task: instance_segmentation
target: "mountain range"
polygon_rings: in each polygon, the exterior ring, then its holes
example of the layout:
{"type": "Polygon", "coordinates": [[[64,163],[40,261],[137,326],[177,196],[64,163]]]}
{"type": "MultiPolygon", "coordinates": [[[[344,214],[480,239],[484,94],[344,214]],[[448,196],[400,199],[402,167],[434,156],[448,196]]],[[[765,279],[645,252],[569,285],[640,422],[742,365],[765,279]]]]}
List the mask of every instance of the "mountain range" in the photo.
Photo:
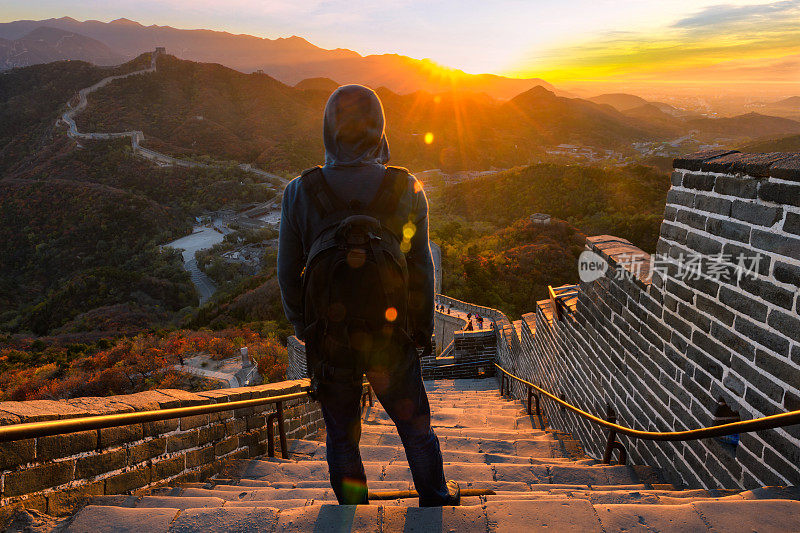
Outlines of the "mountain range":
{"type": "MultiPolygon", "coordinates": [[[[751,139],[800,133],[800,122],[753,113],[725,119],[678,115],[670,106],[640,100],[632,103],[641,105],[620,111],[610,104],[560,96],[543,86],[536,86],[508,100],[499,100],[480,93],[464,91],[399,93],[386,88],[377,89],[387,116],[387,132],[395,162],[416,169],[443,168],[451,169],[506,168],[539,159],[549,147],[566,143],[632,155],[632,143],[670,141],[694,132],[697,141],[713,141],[717,138],[751,139]],[[426,133],[433,133],[433,143],[424,143],[426,133]]],[[[321,161],[322,108],[336,82],[326,78],[306,79],[293,88],[263,73],[245,74],[221,65],[193,62],[167,55],[159,57],[157,72],[121,80],[91,94],[88,107],[76,120],[81,131],[113,131],[143,130],[149,147],[180,157],[210,155],[215,158],[250,162],[274,172],[295,172],[321,161]]]]}
{"type": "Polygon", "coordinates": [[[66,30],[45,26],[39,26],[21,37],[11,40],[0,37],[0,70],[17,67],[21,67],[62,60],[81,60],[100,65],[114,65],[122,63],[126,59],[123,55],[116,53],[103,43],[95,39],[66,30]]]}
{"type": "MultiPolygon", "coordinates": [[[[162,45],[176,57],[202,62],[219,63],[243,72],[251,72],[260,70],[286,84],[293,85],[307,78],[327,77],[341,84],[358,83],[377,88],[382,86],[402,94],[410,93],[418,90],[437,92],[454,89],[486,93],[495,98],[508,99],[538,85],[557,92],[556,88],[539,78],[522,79],[510,78],[489,74],[469,74],[457,69],[440,66],[427,59],[420,60],[396,54],[369,55],[364,56],[347,49],[323,49],[298,36],[272,39],[207,30],[188,30],[156,25],[145,26],[127,19],[118,19],[108,23],[92,20],[80,22],[67,16],[59,19],[29,20],[0,23],[0,39],[15,41],[42,27],[78,34],[107,46],[113,54],[127,60],[162,45]]],[[[60,59],[84,59],[101,65],[114,64],[106,59],[74,56],[60,59]]],[[[16,63],[12,54],[3,68],[28,65],[43,61],[28,61],[16,63]]]]}

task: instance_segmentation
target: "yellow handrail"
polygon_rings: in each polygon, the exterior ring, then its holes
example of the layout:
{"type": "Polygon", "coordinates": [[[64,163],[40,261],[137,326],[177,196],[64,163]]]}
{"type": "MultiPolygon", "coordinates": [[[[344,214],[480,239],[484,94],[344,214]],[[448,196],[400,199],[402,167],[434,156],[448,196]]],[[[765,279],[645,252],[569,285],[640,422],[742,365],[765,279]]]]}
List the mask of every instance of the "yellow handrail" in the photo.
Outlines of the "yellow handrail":
{"type": "Polygon", "coordinates": [[[615,432],[646,440],[659,441],[684,441],[715,437],[720,437],[734,434],[775,428],[785,426],[800,424],[800,410],[744,421],[735,422],[708,427],[682,431],[657,432],[637,430],[608,421],[591,414],[563,400],[546,390],[505,370],[499,364],[494,365],[506,375],[530,387],[551,399],[565,408],[592,422],[615,432]]]}
{"type": "Polygon", "coordinates": [[[61,420],[14,424],[0,427],[0,442],[11,441],[70,433],[87,430],[107,428],[139,423],[157,421],[238,409],[257,406],[291,400],[308,395],[308,390],[304,389],[299,392],[276,396],[203,405],[126,413],[91,416],[61,420]]]}

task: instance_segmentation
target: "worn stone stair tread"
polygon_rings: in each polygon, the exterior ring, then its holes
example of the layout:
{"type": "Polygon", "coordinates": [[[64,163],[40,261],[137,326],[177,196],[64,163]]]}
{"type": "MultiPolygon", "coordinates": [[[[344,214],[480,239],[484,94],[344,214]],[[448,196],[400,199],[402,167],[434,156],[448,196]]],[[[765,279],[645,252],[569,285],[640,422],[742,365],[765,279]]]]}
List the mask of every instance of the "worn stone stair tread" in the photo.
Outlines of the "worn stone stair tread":
{"type": "Polygon", "coordinates": [[[136,502],[135,508],[171,508],[182,509],[209,507],[221,507],[225,502],[224,498],[204,496],[200,497],[188,495],[172,496],[153,496],[145,495],[136,502]]]}
{"type": "MultiPolygon", "coordinates": [[[[543,437],[552,438],[552,434],[540,429],[503,430],[490,428],[456,428],[442,427],[435,430],[437,437],[458,436],[502,440],[535,439],[543,437]]],[[[362,439],[365,434],[375,433],[380,434],[392,434],[396,435],[396,427],[385,424],[362,424],[362,439]]]]}
{"type": "MultiPolygon", "coordinates": [[[[467,380],[427,382],[447,478],[459,481],[462,488],[493,490],[494,495],[463,497],[461,507],[419,508],[417,498],[375,501],[365,506],[339,506],[329,483],[324,438],[291,439],[287,442],[291,458],[241,459],[229,462],[217,476],[205,482],[176,483],[155,488],[145,495],[97,496],[68,522],[66,531],[85,531],[90,533],[141,531],[163,532],[328,531],[478,531],[490,533],[510,531],[626,531],[800,531],[800,487],[766,487],[749,491],[700,489],[682,490],[662,482],[654,469],[644,466],[606,465],[574,452],[569,436],[534,427],[539,423],[524,413],[524,404],[499,398],[495,384],[467,380]]],[[[360,446],[370,491],[413,490],[414,486],[399,436],[379,402],[366,409],[360,446]]]]}
{"type": "Polygon", "coordinates": [[[243,533],[257,531],[271,531],[277,523],[277,509],[266,507],[252,507],[233,507],[189,509],[181,512],[175,520],[169,525],[169,533],[193,533],[197,532],[210,533],[243,533]]]}
{"type": "MultiPolygon", "coordinates": [[[[181,487],[188,488],[199,488],[236,491],[248,490],[248,487],[270,487],[278,489],[295,488],[330,488],[330,482],[327,480],[317,480],[313,481],[309,480],[274,482],[250,479],[232,480],[227,479],[222,483],[217,484],[205,483],[191,483],[181,484],[181,487]]],[[[409,490],[413,489],[413,483],[404,481],[391,481],[369,480],[369,484],[370,490],[409,490]]]]}
{"type": "MultiPolygon", "coordinates": [[[[451,450],[444,442],[441,447],[444,462],[499,463],[526,463],[543,462],[548,463],[564,461],[569,459],[549,456],[538,458],[522,455],[459,450],[451,450]]],[[[400,446],[367,445],[361,444],[360,449],[361,456],[363,461],[386,461],[390,463],[398,462],[407,463],[404,451],[400,446]]],[[[326,460],[326,445],[319,444],[313,449],[309,446],[303,446],[302,450],[306,453],[295,455],[296,459],[309,460],[326,460]]]]}
{"type": "Polygon", "coordinates": [[[144,531],[153,532],[167,531],[170,523],[181,512],[176,508],[130,508],[111,506],[89,505],[81,509],[65,529],[65,533],[136,533],[144,531]]]}

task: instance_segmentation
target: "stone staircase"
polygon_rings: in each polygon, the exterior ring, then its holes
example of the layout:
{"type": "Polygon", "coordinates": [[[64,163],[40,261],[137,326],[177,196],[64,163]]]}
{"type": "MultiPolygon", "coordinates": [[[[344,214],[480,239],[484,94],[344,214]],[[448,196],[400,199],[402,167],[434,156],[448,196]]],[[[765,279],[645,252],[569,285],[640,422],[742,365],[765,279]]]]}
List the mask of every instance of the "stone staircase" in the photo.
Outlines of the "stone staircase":
{"type": "MultiPolygon", "coordinates": [[[[155,489],[144,495],[99,496],[64,523],[55,526],[58,531],[102,533],[108,531],[188,532],[245,531],[541,531],[800,531],[800,505],[791,489],[767,488],[743,492],[727,490],[681,490],[660,482],[657,473],[648,467],[608,466],[583,456],[577,443],[564,435],[541,427],[526,414],[520,403],[499,397],[494,379],[427,382],[435,429],[440,440],[448,479],[456,479],[463,489],[490,489],[494,495],[463,497],[461,507],[417,508],[417,498],[377,501],[365,506],[338,506],[328,481],[324,440],[290,440],[291,459],[239,460],[216,478],[204,483],[187,483],[155,489]]],[[[361,448],[370,491],[413,490],[410,474],[395,428],[378,404],[365,410],[361,448]]]]}

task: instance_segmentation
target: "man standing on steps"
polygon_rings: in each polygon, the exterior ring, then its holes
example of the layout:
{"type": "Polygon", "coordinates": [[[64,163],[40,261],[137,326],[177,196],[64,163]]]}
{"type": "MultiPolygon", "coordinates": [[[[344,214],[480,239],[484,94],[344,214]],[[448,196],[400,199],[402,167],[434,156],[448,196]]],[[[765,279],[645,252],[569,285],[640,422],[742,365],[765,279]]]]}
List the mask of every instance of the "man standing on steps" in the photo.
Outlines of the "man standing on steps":
{"type": "Polygon", "coordinates": [[[320,402],[327,430],[326,452],[332,486],[340,504],[368,504],[366,477],[358,446],[361,433],[361,394],[364,373],[398,430],[422,506],[458,505],[461,496],[457,483],[445,481],[439,441],[431,427],[428,398],[422,382],[417,346],[430,350],[434,310],[434,272],[428,238],[427,200],[419,182],[404,169],[385,166],[389,159],[382,104],[373,90],[357,85],[340,86],[328,100],[324,114],[325,165],[308,170],[287,185],[283,197],[278,256],[278,276],[285,312],[298,338],[306,342],[307,362],[313,393],[320,402]]]}

